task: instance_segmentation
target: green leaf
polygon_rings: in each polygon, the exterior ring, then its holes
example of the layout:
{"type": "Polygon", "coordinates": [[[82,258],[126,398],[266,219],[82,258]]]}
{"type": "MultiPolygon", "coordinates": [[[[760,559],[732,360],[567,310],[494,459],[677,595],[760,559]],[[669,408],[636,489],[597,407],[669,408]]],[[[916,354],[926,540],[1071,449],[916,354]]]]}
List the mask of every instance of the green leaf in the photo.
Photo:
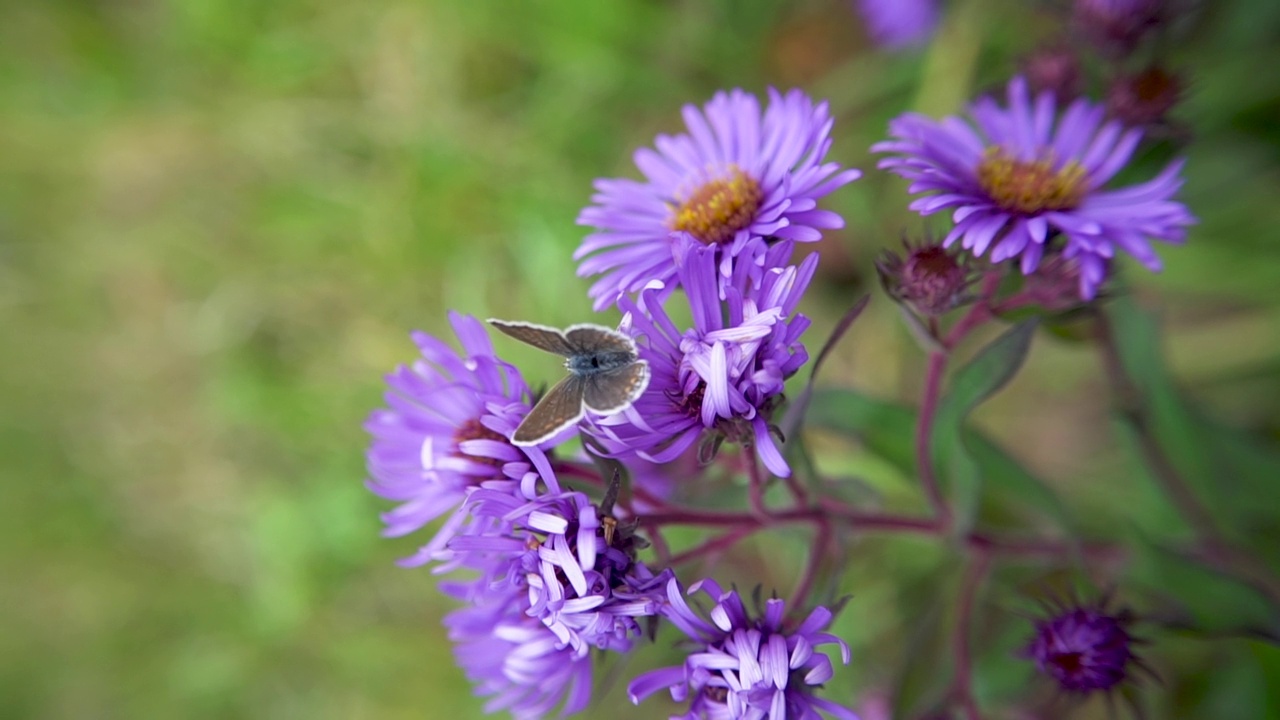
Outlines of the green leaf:
{"type": "Polygon", "coordinates": [[[1124,435],[1134,453],[1143,458],[1136,441],[1136,433],[1148,433],[1179,474],[1193,490],[1197,501],[1206,508],[1219,532],[1241,544],[1249,544],[1263,553],[1274,552],[1280,539],[1280,483],[1280,452],[1245,432],[1216,422],[1191,405],[1183,396],[1164,362],[1156,317],[1140,308],[1127,296],[1112,301],[1107,310],[1111,336],[1126,375],[1138,393],[1136,398],[1119,398],[1121,418],[1133,432],[1124,435]]]}
{"type": "Polygon", "coordinates": [[[1140,533],[1134,544],[1133,557],[1127,569],[1128,582],[1135,587],[1145,587],[1150,594],[1152,606],[1145,611],[1147,619],[1165,626],[1213,636],[1225,635],[1253,637],[1280,644],[1280,608],[1257,588],[1200,559],[1161,545],[1140,533]]]}
{"type": "Polygon", "coordinates": [[[852,389],[825,389],[815,395],[807,416],[807,422],[813,426],[832,430],[855,437],[863,443],[870,452],[889,461],[911,476],[916,473],[913,445],[913,436],[917,412],[903,405],[872,398],[852,389]]]}
{"type": "Polygon", "coordinates": [[[1039,320],[1033,318],[1014,326],[991,343],[953,376],[950,393],[940,402],[935,423],[931,450],[936,469],[949,480],[952,502],[959,531],[968,531],[975,518],[981,493],[981,472],[964,439],[963,426],[967,417],[975,408],[1002,388],[1016,375],[1026,357],[1039,320]]]}
{"type": "Polygon", "coordinates": [[[785,438],[789,438],[797,432],[803,422],[809,406],[818,374],[824,362],[839,341],[847,332],[855,321],[862,313],[870,301],[870,295],[864,295],[849,308],[835,326],[817,355],[812,365],[808,381],[799,396],[788,406],[780,427],[785,438]]]}
{"type": "MultiPolygon", "coordinates": [[[[830,430],[856,438],[873,454],[889,462],[910,477],[917,477],[913,440],[917,414],[915,410],[902,404],[871,398],[857,391],[845,389],[825,389],[815,395],[808,419],[809,426],[830,430]]],[[[1052,489],[992,440],[976,430],[966,428],[963,432],[964,443],[980,475],[1000,500],[1009,500],[1024,508],[1034,510],[1069,531],[1073,524],[1068,512],[1052,489]]],[[[943,454],[939,462],[947,464],[950,455],[943,454]]]]}

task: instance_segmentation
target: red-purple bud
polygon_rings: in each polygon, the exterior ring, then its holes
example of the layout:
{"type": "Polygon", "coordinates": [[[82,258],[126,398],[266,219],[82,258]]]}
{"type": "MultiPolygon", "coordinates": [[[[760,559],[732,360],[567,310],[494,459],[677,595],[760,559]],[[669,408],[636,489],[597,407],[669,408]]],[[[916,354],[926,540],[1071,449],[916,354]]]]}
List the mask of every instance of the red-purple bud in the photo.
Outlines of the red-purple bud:
{"type": "Polygon", "coordinates": [[[1059,46],[1039,49],[1022,59],[1022,75],[1026,78],[1031,91],[1035,94],[1045,91],[1052,92],[1059,103],[1066,103],[1079,96],[1083,87],[1083,77],[1081,65],[1077,54],[1069,48],[1059,46]]]}
{"type": "Polygon", "coordinates": [[[1112,56],[1125,56],[1132,52],[1146,33],[1157,25],[1162,18],[1163,2],[1159,0],[1075,0],[1073,14],[1075,23],[1082,33],[1102,51],[1112,56]]]}
{"type": "Polygon", "coordinates": [[[1060,604],[1051,616],[1035,622],[1035,634],[1023,651],[1025,657],[1035,662],[1038,670],[1051,679],[1065,692],[1080,694],[1111,691],[1121,683],[1131,679],[1132,668],[1144,667],[1133,651],[1135,640],[1128,630],[1134,619],[1128,611],[1109,612],[1104,601],[1090,605],[1060,604]]]}
{"type": "Polygon", "coordinates": [[[909,241],[903,241],[908,254],[903,258],[888,249],[875,263],[883,286],[891,297],[910,306],[917,314],[925,316],[939,316],[970,300],[968,289],[972,281],[971,273],[955,255],[939,244],[926,242],[914,247],[909,241]]]}
{"type": "Polygon", "coordinates": [[[1139,72],[1120,76],[1111,83],[1107,93],[1107,107],[1112,116],[1131,126],[1141,126],[1161,123],[1180,100],[1184,86],[1180,76],[1155,65],[1139,72]]]}

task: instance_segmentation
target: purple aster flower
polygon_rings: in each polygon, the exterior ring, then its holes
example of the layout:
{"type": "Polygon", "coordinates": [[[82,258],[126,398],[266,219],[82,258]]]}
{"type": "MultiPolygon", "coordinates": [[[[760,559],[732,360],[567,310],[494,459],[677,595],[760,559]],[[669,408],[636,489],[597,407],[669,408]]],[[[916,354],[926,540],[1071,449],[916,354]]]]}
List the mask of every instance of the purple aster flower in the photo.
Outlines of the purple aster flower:
{"type": "MultiPolygon", "coordinates": [[[[448,614],[444,621],[459,665],[473,684],[477,695],[491,697],[484,707],[486,713],[508,710],[515,720],[538,720],[552,713],[558,705],[563,715],[579,712],[589,704],[592,686],[592,665],[590,656],[578,654],[573,648],[563,645],[553,632],[535,618],[530,617],[519,611],[524,594],[517,588],[507,588],[506,595],[487,594],[487,604],[473,604],[448,614]]],[[[468,593],[455,586],[453,594],[468,600],[468,593]]]]}
{"type": "Polygon", "coordinates": [[[785,603],[778,599],[767,600],[761,617],[752,619],[736,591],[725,592],[713,580],[703,580],[690,588],[690,594],[702,590],[715,604],[706,620],[686,603],[678,583],[673,579],[668,582],[668,605],[664,616],[695,642],[695,647],[681,666],[662,668],[642,674],[627,686],[633,704],[666,687],[676,702],[690,701],[689,711],[680,717],[687,720],[788,718],[795,720],[817,720],[824,715],[849,720],[858,720],[852,709],[815,696],[813,691],[834,676],[834,669],[829,656],[814,649],[831,644],[839,645],[842,662],[847,665],[851,657],[847,643],[826,631],[834,615],[824,607],[816,607],[800,625],[791,628],[784,624],[785,603]]]}
{"type": "Polygon", "coordinates": [[[1061,238],[1063,257],[1079,259],[1081,297],[1092,300],[1117,250],[1129,253],[1154,272],[1162,266],[1149,241],[1182,242],[1195,219],[1182,204],[1171,199],[1182,184],[1179,159],[1150,181],[1121,189],[1103,190],[1103,186],[1126,165],[1141,139],[1141,130],[1125,130],[1118,122],[1103,122],[1105,109],[1081,99],[1072,103],[1055,124],[1056,104],[1052,95],[1044,92],[1031,102],[1024,79],[1018,76],[1009,83],[1007,110],[987,97],[975,103],[970,112],[978,128],[954,116],[938,121],[916,114],[903,115],[889,124],[893,140],[873,145],[872,151],[892,154],[878,164],[912,181],[910,192],[928,194],[913,201],[910,207],[925,216],[951,207],[955,226],[943,241],[946,246],[958,239],[977,257],[989,251],[993,263],[1019,257],[1024,275],[1035,269],[1055,238],[1061,238]]]}
{"type": "Polygon", "coordinates": [[[1085,694],[1097,691],[1110,691],[1130,677],[1130,666],[1139,667],[1151,673],[1133,651],[1135,640],[1127,630],[1134,620],[1126,610],[1115,613],[1107,612],[1105,600],[1094,605],[1083,606],[1071,604],[1056,603],[1051,617],[1035,622],[1035,635],[1023,652],[1024,656],[1034,661],[1039,671],[1053,680],[1063,690],[1070,693],[1085,694]]]}
{"type": "MultiPolygon", "coordinates": [[[[517,369],[497,359],[485,330],[477,319],[450,312],[450,321],[462,346],[461,355],[441,340],[421,332],[413,335],[423,358],[388,375],[387,407],[373,412],[364,427],[374,437],[367,454],[370,491],[401,504],[383,516],[386,536],[403,536],[458,508],[471,490],[482,485],[505,488],[510,493],[532,499],[540,481],[555,492],[560,488],[545,456],[538,448],[517,448],[506,440],[530,408],[530,393],[517,369]]],[[[465,520],[465,514],[455,513],[433,540],[400,564],[413,566],[439,557],[445,543],[465,520]]]]}
{"type": "MultiPolygon", "coordinates": [[[[517,604],[527,616],[539,619],[562,646],[570,647],[577,656],[587,656],[591,647],[622,652],[630,650],[641,629],[638,618],[655,616],[663,603],[666,574],[655,577],[635,556],[643,541],[632,534],[632,528],[598,509],[584,493],[568,492],[545,495],[531,501],[521,501],[510,493],[479,488],[468,497],[469,510],[487,529],[453,537],[448,548],[462,558],[462,564],[481,571],[483,591],[505,597],[512,587],[524,592],[517,604]]],[[[472,597],[479,604],[490,604],[481,597],[472,597]]]]}
{"type": "Polygon", "coordinates": [[[857,8],[867,26],[868,33],[877,44],[886,49],[899,49],[921,44],[928,40],[935,30],[939,19],[937,0],[857,0],[857,8]]]}
{"type": "MultiPolygon", "coordinates": [[[[632,452],[652,462],[666,462],[679,456],[710,429],[733,441],[750,444],[772,473],[785,477],[790,470],[773,440],[769,419],[780,399],[784,384],[809,358],[799,339],[810,321],[794,311],[816,268],[817,254],[812,254],[798,266],[776,267],[774,258],[757,286],[748,279],[749,272],[740,266],[731,278],[722,301],[718,293],[715,251],[687,240],[680,251],[678,279],[686,291],[695,327],[681,332],[661,305],[662,286],[656,284],[642,294],[639,303],[626,297],[618,305],[626,313],[622,327],[636,337],[640,357],[650,362],[651,380],[644,394],[623,413],[595,420],[589,430],[620,455],[632,452]]],[[[771,253],[789,252],[786,248],[774,246],[771,253]]]]}
{"type": "Polygon", "coordinates": [[[583,210],[577,223],[595,227],[575,253],[579,276],[602,275],[589,290],[598,311],[613,302],[622,293],[638,292],[653,280],[661,281],[671,292],[677,268],[672,248],[680,232],[718,250],[723,278],[729,278],[736,263],[754,264],[753,276],[758,279],[765,269],[764,258],[772,256],[761,247],[769,240],[819,241],[820,230],[844,226],[838,214],[817,208],[817,199],[858,178],[861,173],[823,160],[832,142],[829,135],[833,123],[825,102],[816,104],[799,89],[782,94],[770,88],[768,108],[762,113],[756,96],[737,89],[716,94],[701,110],[689,104],[683,112],[689,134],[657,136],[654,149],[642,148],[633,157],[645,180],[597,179],[593,205],[583,210]]]}

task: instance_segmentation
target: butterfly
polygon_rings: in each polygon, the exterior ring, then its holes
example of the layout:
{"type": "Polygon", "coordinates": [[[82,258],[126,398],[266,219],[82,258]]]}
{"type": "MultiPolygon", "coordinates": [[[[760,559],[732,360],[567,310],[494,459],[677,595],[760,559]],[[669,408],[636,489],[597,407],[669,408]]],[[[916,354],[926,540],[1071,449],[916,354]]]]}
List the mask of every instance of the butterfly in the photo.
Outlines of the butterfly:
{"type": "Polygon", "coordinates": [[[562,330],[530,323],[491,319],[487,321],[507,335],[543,350],[562,356],[570,374],[554,386],[542,397],[516,429],[510,441],[517,446],[534,446],[544,442],[580,421],[587,411],[604,416],[620,413],[632,405],[647,388],[651,372],[646,360],[639,359],[635,343],[631,338],[613,329],[593,324],[576,324],[562,330]]]}

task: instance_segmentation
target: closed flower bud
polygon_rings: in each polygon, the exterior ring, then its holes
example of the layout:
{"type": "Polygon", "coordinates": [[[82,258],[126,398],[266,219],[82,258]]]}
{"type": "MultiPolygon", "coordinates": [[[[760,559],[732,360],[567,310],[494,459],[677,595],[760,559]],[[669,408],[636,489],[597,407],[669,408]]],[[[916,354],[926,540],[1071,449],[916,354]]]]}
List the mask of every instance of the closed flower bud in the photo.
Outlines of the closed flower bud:
{"type": "Polygon", "coordinates": [[[942,315],[967,301],[970,297],[968,289],[972,281],[971,273],[954,254],[937,243],[925,242],[915,247],[909,241],[903,241],[907,252],[905,258],[888,250],[875,262],[882,284],[889,295],[897,301],[906,304],[919,315],[933,317],[942,315]]]}

